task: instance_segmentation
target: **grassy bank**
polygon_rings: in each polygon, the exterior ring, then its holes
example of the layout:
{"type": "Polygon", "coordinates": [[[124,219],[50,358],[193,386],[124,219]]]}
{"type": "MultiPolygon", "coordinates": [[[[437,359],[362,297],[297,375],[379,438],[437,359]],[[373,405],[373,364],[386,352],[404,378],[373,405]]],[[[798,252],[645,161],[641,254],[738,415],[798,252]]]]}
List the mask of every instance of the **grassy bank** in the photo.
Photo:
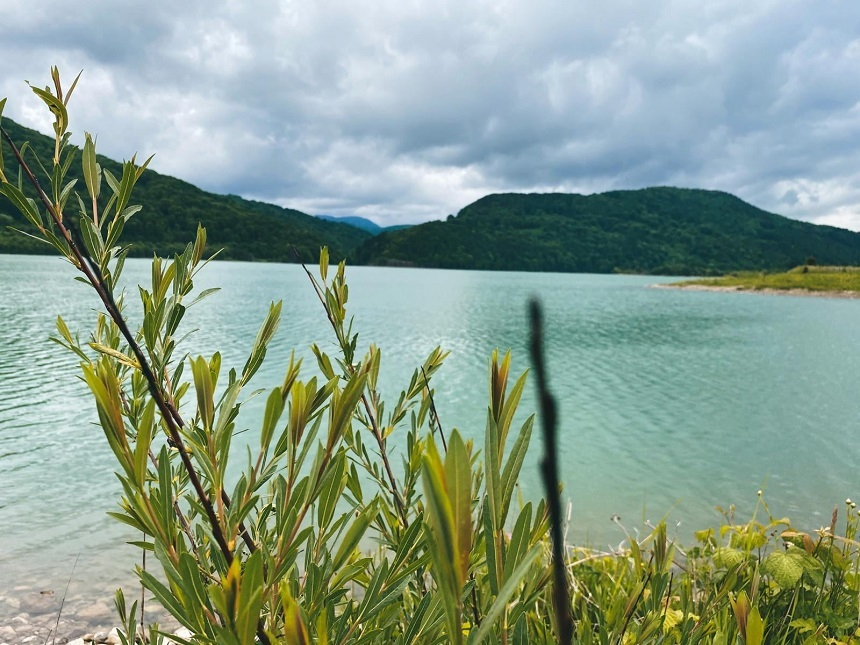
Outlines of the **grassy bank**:
{"type": "Polygon", "coordinates": [[[800,266],[783,273],[748,272],[733,273],[721,277],[695,279],[669,285],[676,287],[696,287],[750,291],[763,291],[767,290],[788,291],[792,290],[814,292],[852,293],[860,295],[860,267],[852,266],[800,266]]]}

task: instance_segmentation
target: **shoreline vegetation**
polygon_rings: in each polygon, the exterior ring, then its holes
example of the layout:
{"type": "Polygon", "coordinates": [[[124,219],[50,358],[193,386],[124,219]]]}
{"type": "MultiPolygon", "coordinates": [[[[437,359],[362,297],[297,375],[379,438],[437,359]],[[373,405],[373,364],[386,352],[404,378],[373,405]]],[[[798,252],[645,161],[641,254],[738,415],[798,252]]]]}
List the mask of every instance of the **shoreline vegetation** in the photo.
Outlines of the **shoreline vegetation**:
{"type": "MultiPolygon", "coordinates": [[[[76,153],[67,147],[67,103],[78,79],[64,93],[57,69],[51,69],[53,88],[32,88],[56,117],[52,172],[40,173],[49,196],[7,132],[0,130],[39,200],[32,199],[0,172],[0,190],[30,223],[29,230],[77,268],[102,304],[93,331],[84,341],[58,317],[56,341],[76,356],[99,413],[100,424],[115,457],[114,468],[124,491],[113,517],[139,531],[143,538],[132,543],[151,558],[136,570],[141,586],[152,596],[129,604],[121,589],[115,595],[118,642],[154,645],[170,634],[146,626],[156,603],[191,635],[174,641],[212,645],[379,642],[472,645],[484,643],[679,644],[860,644],[860,516],[852,500],[833,510],[829,526],[804,532],[770,511],[760,492],[750,519],[736,520],[734,506],[722,511],[721,526],[696,531],[693,543],[682,548],[668,533],[665,520],[626,540],[611,553],[566,547],[554,461],[543,461],[547,497],[533,502],[519,499],[517,483],[530,444],[535,417],[513,424],[528,376],[513,371],[511,353],[494,352],[489,360],[487,421],[484,437],[472,438],[442,426],[434,404],[432,378],[448,354],[440,347],[432,349],[392,406],[384,408],[376,384],[383,364],[381,350],[372,344],[362,356],[349,314],[345,263],[329,266],[328,248],[321,249],[318,269],[303,268],[336,340],[330,353],[312,345],[320,377],[308,378],[292,356],[282,382],[269,386],[258,447],[249,448],[246,465],[238,479],[225,475],[240,408],[279,325],[282,303],[271,303],[242,370],[222,368],[222,355],[183,355],[184,311],[212,291],[195,292],[194,278],[205,263],[206,228],[198,227],[195,239],[170,260],[152,259],[152,284],[139,290],[144,322],[134,331],[128,327],[124,307],[133,297],[116,289],[129,247],[120,246],[121,232],[140,207],[128,201],[146,166],[126,161],[119,177],[99,165],[94,141],[88,134],[82,156],[84,183],[77,194],[67,174],[76,153]],[[406,449],[394,455],[386,441],[395,432],[405,439],[406,449]]],[[[533,305],[532,351],[548,456],[554,458],[555,404],[544,381],[539,309],[533,305]]],[[[805,269],[802,280],[815,283],[808,275],[856,273],[805,269]]]]}
{"type": "Polygon", "coordinates": [[[812,264],[806,264],[781,273],[754,272],[739,272],[712,278],[698,278],[675,283],[651,285],[656,288],[668,288],[701,291],[752,293],[771,295],[841,298],[860,298],[860,266],[819,266],[812,264]]]}

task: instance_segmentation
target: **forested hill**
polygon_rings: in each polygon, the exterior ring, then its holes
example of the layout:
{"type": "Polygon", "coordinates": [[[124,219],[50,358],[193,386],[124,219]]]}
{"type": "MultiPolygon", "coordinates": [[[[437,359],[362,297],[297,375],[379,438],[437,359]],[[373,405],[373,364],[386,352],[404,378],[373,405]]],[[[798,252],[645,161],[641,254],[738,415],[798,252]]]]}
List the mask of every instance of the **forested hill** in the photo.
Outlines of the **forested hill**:
{"type": "MultiPolygon", "coordinates": [[[[232,196],[214,195],[178,179],[147,170],[140,179],[131,201],[145,207],[126,224],[123,241],[133,243],[132,255],[170,254],[182,250],[187,242],[193,241],[198,222],[206,226],[210,251],[223,248],[220,258],[227,259],[296,262],[291,246],[295,246],[306,261],[317,261],[320,246],[329,245],[332,259],[346,257],[371,234],[346,224],[329,222],[298,211],[232,196]]],[[[4,197],[0,196],[0,253],[50,253],[52,248],[8,229],[9,225],[30,232],[30,225],[4,197]]],[[[53,156],[53,139],[4,118],[1,124],[18,146],[28,141],[44,164],[49,164],[53,156]]],[[[4,140],[3,145],[5,172],[10,179],[18,175],[15,160],[4,140]]],[[[99,155],[98,162],[119,178],[122,173],[120,164],[99,155]]],[[[70,168],[69,179],[81,176],[80,153],[70,168]]],[[[87,192],[82,178],[75,188],[82,194],[87,192]]]]}
{"type": "Polygon", "coordinates": [[[837,228],[806,223],[765,212],[729,194],[704,190],[669,188],[650,188],[582,196],[577,194],[493,194],[478,200],[447,220],[431,222],[400,231],[386,232],[365,242],[356,253],[357,261],[368,264],[471,269],[610,273],[619,272],[684,275],[716,274],[739,270],[783,270],[806,262],[812,256],[819,264],[860,265],[860,234],[837,228]]]}

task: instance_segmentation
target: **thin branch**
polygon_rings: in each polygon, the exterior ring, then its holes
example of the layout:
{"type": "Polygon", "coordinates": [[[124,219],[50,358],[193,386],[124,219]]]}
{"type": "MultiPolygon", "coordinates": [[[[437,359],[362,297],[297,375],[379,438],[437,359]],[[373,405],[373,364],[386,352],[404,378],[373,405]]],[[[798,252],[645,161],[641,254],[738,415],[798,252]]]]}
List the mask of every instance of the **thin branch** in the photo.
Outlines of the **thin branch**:
{"type": "MultiPolygon", "coordinates": [[[[141,579],[141,595],[139,617],[139,622],[141,631],[141,635],[145,633],[145,587],[141,579]]],[[[141,548],[142,558],[142,567],[143,571],[146,571],[146,548],[141,548]]],[[[144,533],[144,541],[146,537],[146,533],[144,533]]]]}
{"type": "Polygon", "coordinates": [[[544,360],[543,345],[542,312],[538,300],[532,300],[530,304],[531,334],[531,354],[536,376],[536,382],[541,413],[545,448],[545,454],[541,461],[541,472],[546,492],[551,530],[554,578],[552,595],[557,624],[559,644],[568,645],[572,643],[574,632],[569,595],[569,584],[565,565],[562,520],[557,459],[557,415],[555,399],[548,389],[544,360]]]}
{"type": "Polygon", "coordinates": [[[432,391],[429,385],[429,380],[423,365],[421,369],[424,380],[425,387],[430,400],[431,424],[431,432],[433,429],[433,422],[435,419],[436,429],[441,439],[444,451],[447,453],[447,445],[440,418],[437,411],[432,391]]]}
{"type": "MultiPolygon", "coordinates": [[[[58,633],[59,625],[60,620],[66,597],[67,597],[69,587],[74,574],[75,569],[81,553],[78,553],[76,557],[62,598],[58,612],[54,632],[54,636],[52,640],[52,645],[55,645],[57,633],[58,633]]],[[[46,645],[47,643],[47,637],[46,639],[46,645]]]]}

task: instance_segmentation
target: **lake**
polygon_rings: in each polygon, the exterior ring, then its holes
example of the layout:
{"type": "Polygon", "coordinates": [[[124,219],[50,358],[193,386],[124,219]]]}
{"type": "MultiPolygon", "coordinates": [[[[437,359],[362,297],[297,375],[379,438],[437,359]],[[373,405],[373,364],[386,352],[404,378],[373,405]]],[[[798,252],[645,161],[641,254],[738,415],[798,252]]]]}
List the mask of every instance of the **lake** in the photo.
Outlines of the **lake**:
{"type": "MultiPolygon", "coordinates": [[[[616,514],[630,531],[667,516],[673,533],[688,543],[692,532],[721,520],[714,507],[737,503],[741,521],[748,518],[761,488],[774,516],[788,515],[803,529],[829,524],[832,508],[857,493],[860,347],[856,333],[860,300],[697,292],[648,288],[673,279],[636,276],[502,273],[358,267],[346,271],[360,349],[373,342],[382,347],[382,396],[394,398],[429,352],[438,344],[452,353],[433,381],[441,422],[482,443],[486,416],[488,359],[493,348],[512,349],[515,373],[528,369],[527,300],[537,295],[544,303],[550,385],[560,403],[560,466],[572,512],[568,540],[606,548],[623,540],[623,530],[609,519],[616,514]]],[[[75,599],[111,597],[115,586],[129,583],[139,553],[122,542],[140,537],[105,515],[116,508],[120,487],[114,475],[112,458],[73,356],[49,340],[58,314],[85,339],[99,304],[92,289],[74,281],[72,267],[52,257],[0,256],[0,525],[0,593],[25,595],[39,589],[63,590],[77,558],[68,601],[73,612],[75,599]]],[[[280,383],[292,349],[309,358],[308,346],[314,341],[333,353],[335,344],[324,314],[300,266],[214,262],[201,273],[196,285],[223,289],[188,312],[186,329],[200,328],[184,345],[192,354],[222,350],[225,367],[241,367],[270,301],[284,300],[282,323],[265,363],[251,385],[268,388],[280,383]]],[[[520,483],[524,498],[541,496],[537,462],[543,449],[537,432],[520,483]]],[[[238,427],[250,429],[243,436],[253,441],[264,401],[260,397],[244,408],[238,427]]],[[[124,274],[128,285],[148,279],[148,261],[129,260],[124,274]]],[[[531,382],[521,407],[520,423],[536,403],[531,382]]],[[[390,437],[395,452],[403,432],[390,437]]],[[[309,359],[304,374],[314,374],[314,361],[309,359]]]]}

